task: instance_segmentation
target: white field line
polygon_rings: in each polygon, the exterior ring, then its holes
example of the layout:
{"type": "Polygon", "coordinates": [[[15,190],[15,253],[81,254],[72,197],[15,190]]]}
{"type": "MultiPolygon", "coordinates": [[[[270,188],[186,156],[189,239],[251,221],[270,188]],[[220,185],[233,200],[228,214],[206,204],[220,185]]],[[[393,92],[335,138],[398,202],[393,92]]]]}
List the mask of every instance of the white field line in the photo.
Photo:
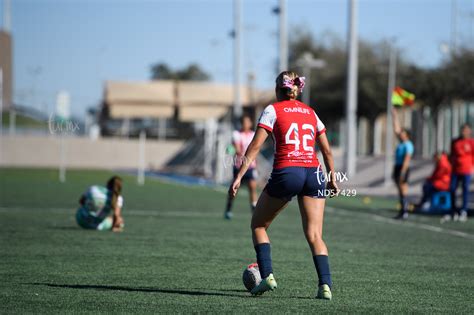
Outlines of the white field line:
{"type": "Polygon", "coordinates": [[[339,208],[330,207],[326,206],[326,211],[332,214],[339,214],[349,216],[357,217],[364,216],[374,221],[384,223],[414,228],[426,230],[433,232],[446,234],[450,235],[464,238],[474,240],[474,235],[472,234],[460,231],[444,228],[423,223],[408,221],[397,220],[379,215],[362,212],[357,212],[339,208]]]}
{"type": "MultiPolygon", "coordinates": [[[[145,216],[168,217],[196,217],[211,218],[220,217],[224,215],[220,213],[215,213],[195,211],[164,211],[142,210],[127,210],[123,212],[125,216],[145,216]]],[[[77,209],[71,208],[38,208],[32,211],[38,210],[43,211],[47,211],[51,213],[59,214],[69,212],[73,215],[77,209]]],[[[31,211],[33,208],[21,207],[0,207],[0,213],[10,213],[16,211],[31,211]]]]}
{"type": "MultiPolygon", "coordinates": [[[[344,216],[361,217],[363,216],[376,222],[397,225],[425,230],[437,233],[441,233],[464,238],[474,240],[474,235],[469,233],[435,226],[423,223],[419,223],[410,221],[404,221],[396,220],[379,215],[362,212],[357,212],[344,209],[326,206],[326,212],[333,214],[344,216]]],[[[195,211],[165,211],[139,210],[128,210],[123,212],[125,216],[164,217],[181,217],[212,218],[221,217],[222,213],[214,213],[195,211]]],[[[0,207],[0,213],[10,213],[13,211],[26,211],[31,210],[31,208],[21,207],[0,207]]],[[[62,208],[40,208],[37,210],[45,210],[56,213],[60,213],[69,212],[74,213],[76,209],[62,208]]]]}

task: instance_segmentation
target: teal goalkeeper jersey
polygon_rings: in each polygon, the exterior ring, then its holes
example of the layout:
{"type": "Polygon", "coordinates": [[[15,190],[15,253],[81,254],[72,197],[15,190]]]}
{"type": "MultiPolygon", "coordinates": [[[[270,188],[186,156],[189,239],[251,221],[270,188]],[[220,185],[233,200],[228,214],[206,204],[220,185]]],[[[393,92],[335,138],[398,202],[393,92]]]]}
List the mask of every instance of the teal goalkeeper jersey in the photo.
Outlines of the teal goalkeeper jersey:
{"type": "MultiPolygon", "coordinates": [[[[89,187],[83,195],[85,198],[84,202],[83,209],[87,211],[89,215],[99,218],[104,218],[108,216],[112,211],[111,202],[112,192],[107,189],[108,188],[101,186],[95,185],[90,187],[89,187]]],[[[123,204],[123,199],[120,195],[117,201],[117,205],[121,208],[123,204]]]]}

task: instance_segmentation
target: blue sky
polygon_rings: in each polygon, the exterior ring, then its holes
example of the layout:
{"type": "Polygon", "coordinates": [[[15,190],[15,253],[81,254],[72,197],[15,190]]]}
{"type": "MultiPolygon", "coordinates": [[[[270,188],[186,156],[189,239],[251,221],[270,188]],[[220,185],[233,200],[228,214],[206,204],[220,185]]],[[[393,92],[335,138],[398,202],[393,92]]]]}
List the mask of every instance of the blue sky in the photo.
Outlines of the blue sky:
{"type": "MultiPolygon", "coordinates": [[[[148,80],[150,65],[160,61],[177,68],[196,62],[212,75],[213,81],[232,82],[232,42],[228,34],[232,27],[232,0],[148,0],[12,0],[12,31],[14,38],[14,84],[16,101],[22,104],[38,104],[34,107],[50,112],[54,109],[56,93],[61,90],[70,91],[73,114],[83,116],[86,108],[97,105],[101,99],[104,80],[148,80]]],[[[439,45],[450,40],[451,0],[359,0],[359,34],[362,38],[375,41],[396,36],[407,57],[423,66],[436,66],[443,58],[439,45]]],[[[279,0],[243,0],[243,81],[250,70],[255,73],[258,87],[271,89],[275,75],[274,66],[277,56],[277,17],[270,12],[279,0]]],[[[347,0],[287,0],[289,31],[290,37],[298,30],[308,30],[317,35],[327,31],[335,32],[345,39],[347,26],[347,0]]],[[[469,12],[474,12],[474,0],[457,0],[458,16],[458,41],[466,42],[473,39],[473,18],[468,18],[469,12]]]]}

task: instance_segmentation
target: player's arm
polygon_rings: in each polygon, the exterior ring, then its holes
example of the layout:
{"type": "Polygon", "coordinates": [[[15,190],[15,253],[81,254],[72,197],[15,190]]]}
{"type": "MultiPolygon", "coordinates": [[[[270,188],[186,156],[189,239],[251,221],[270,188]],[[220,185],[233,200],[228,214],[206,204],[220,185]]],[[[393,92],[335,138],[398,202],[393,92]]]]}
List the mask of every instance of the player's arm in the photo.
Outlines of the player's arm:
{"type": "Polygon", "coordinates": [[[238,143],[234,142],[233,141],[233,145],[235,149],[235,152],[237,156],[241,156],[242,154],[240,146],[236,144],[238,143]]]}
{"type": "Polygon", "coordinates": [[[122,231],[123,226],[124,222],[123,218],[121,214],[122,204],[123,206],[123,201],[118,201],[114,209],[113,210],[113,224],[112,231],[117,232],[122,231]]]}
{"type": "Polygon", "coordinates": [[[118,206],[116,206],[114,210],[113,219],[113,225],[112,230],[115,232],[122,231],[122,228],[124,221],[121,215],[121,208],[118,206]]]}
{"type": "Polygon", "coordinates": [[[392,108],[392,122],[394,133],[399,137],[401,130],[398,114],[395,108],[392,108]]]}
{"type": "Polygon", "coordinates": [[[116,219],[120,219],[121,217],[121,207],[117,205],[114,210],[113,214],[114,218],[114,222],[116,219]]]}
{"type": "Polygon", "coordinates": [[[328,185],[328,189],[334,190],[336,195],[338,194],[339,190],[338,186],[337,186],[334,166],[334,162],[332,152],[327,138],[326,133],[323,133],[317,137],[318,145],[321,152],[322,153],[326,171],[330,176],[328,185]]]}
{"type": "Polygon", "coordinates": [[[256,158],[263,144],[267,138],[270,131],[267,130],[261,127],[257,127],[256,133],[255,134],[245,153],[240,169],[235,179],[229,189],[229,194],[231,197],[235,197],[240,186],[241,179],[247,171],[250,165],[256,158]]]}

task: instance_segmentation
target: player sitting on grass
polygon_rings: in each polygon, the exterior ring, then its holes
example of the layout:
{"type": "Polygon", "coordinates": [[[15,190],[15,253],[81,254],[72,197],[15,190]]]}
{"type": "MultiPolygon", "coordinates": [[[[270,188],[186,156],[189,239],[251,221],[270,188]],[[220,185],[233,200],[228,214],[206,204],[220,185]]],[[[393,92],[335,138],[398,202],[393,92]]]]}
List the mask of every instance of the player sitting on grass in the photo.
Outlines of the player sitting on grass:
{"type": "MultiPolygon", "coordinates": [[[[237,175],[243,160],[245,151],[247,150],[248,146],[253,138],[255,133],[252,128],[252,119],[248,116],[242,116],[241,122],[242,126],[242,130],[235,130],[233,133],[233,144],[235,148],[234,166],[233,170],[235,179],[237,175]]],[[[243,176],[242,181],[247,183],[251,208],[252,212],[254,212],[257,201],[257,185],[256,180],[257,174],[256,165],[256,161],[253,161],[247,171],[243,176]]],[[[232,209],[233,199],[228,196],[226,208],[224,215],[225,219],[232,219],[232,209]]]]}
{"type": "Polygon", "coordinates": [[[256,157],[262,145],[270,133],[274,136],[275,154],[273,170],[270,178],[258,201],[252,217],[251,227],[253,240],[262,281],[250,292],[254,295],[259,295],[265,292],[276,288],[277,284],[273,275],[270,242],[266,231],[279,212],[283,210],[293,196],[297,196],[305,235],[313,256],[313,260],[319,280],[317,298],[332,299],[331,288],[332,284],[328,258],[328,251],[322,237],[323,218],[326,192],[337,193],[337,188],[331,151],[325,132],[325,127],[312,108],[296,99],[304,86],[304,78],[300,78],[294,72],[286,71],[277,76],[275,89],[277,102],[266,107],[259,120],[256,133],[245,154],[242,165],[235,179],[229,189],[229,194],[233,199],[237,193],[244,175],[256,157]],[[326,171],[330,172],[329,181],[325,190],[324,175],[315,151],[316,139],[324,159],[326,171]]]}
{"type": "Polygon", "coordinates": [[[122,184],[122,180],[119,176],[114,176],[108,180],[106,187],[96,185],[89,187],[79,200],[80,206],[76,214],[77,223],[83,228],[103,231],[104,230],[111,230],[115,232],[119,232],[123,230],[124,225],[124,221],[121,215],[121,209],[123,205],[123,197],[121,196],[122,184]]]}

